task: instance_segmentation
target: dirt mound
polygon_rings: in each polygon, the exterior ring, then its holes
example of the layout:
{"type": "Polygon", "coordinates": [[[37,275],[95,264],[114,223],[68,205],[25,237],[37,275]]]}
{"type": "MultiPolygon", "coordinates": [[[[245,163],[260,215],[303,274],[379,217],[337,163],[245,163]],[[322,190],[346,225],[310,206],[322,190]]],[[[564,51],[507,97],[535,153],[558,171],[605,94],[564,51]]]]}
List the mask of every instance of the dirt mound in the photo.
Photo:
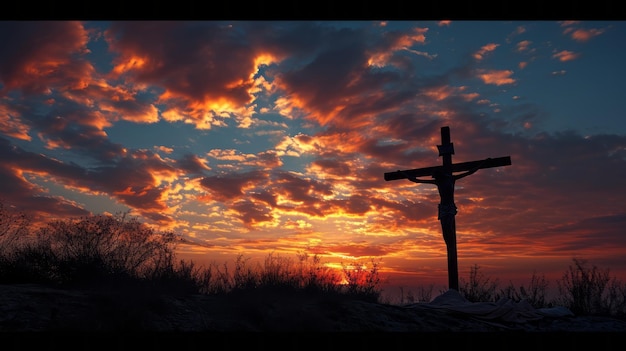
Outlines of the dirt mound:
{"type": "Polygon", "coordinates": [[[176,296],[141,293],[64,290],[35,285],[0,285],[0,332],[210,332],[391,332],[414,333],[460,332],[626,332],[626,321],[605,317],[562,315],[546,315],[521,322],[510,318],[482,318],[466,311],[452,308],[433,308],[424,304],[414,304],[402,306],[351,300],[336,296],[332,297],[302,294],[277,294],[228,296],[185,295],[176,296]]]}

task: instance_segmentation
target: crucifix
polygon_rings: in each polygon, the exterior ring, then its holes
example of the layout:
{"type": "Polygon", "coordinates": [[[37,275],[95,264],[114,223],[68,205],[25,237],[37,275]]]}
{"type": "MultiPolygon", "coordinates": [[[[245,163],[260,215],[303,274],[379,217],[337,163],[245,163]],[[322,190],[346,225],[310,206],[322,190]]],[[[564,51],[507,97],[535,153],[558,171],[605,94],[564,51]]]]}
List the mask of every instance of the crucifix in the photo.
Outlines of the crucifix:
{"type": "Polygon", "coordinates": [[[441,127],[441,136],[442,144],[437,146],[440,155],[443,159],[443,165],[437,166],[385,173],[383,178],[387,181],[405,179],[417,183],[424,183],[433,184],[437,186],[441,201],[438,207],[438,218],[441,223],[443,235],[447,250],[448,262],[448,276],[449,288],[458,290],[458,270],[456,240],[456,233],[455,216],[457,212],[457,208],[454,202],[454,195],[455,181],[472,174],[481,169],[511,165],[511,160],[509,156],[459,163],[452,163],[452,157],[454,150],[451,140],[449,126],[441,127]],[[432,179],[419,179],[417,178],[431,175],[432,179]]]}

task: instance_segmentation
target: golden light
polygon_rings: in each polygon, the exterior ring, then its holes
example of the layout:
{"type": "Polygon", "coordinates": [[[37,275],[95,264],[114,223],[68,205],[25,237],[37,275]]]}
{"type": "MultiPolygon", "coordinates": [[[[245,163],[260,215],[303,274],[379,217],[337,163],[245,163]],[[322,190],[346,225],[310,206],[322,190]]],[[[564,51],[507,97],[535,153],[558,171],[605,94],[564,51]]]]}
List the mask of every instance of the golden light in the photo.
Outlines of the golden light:
{"type": "Polygon", "coordinates": [[[238,110],[233,102],[228,99],[223,97],[221,97],[214,99],[210,99],[210,101],[191,103],[190,106],[193,111],[213,111],[217,112],[228,111],[233,111],[238,110]]]}
{"type": "Polygon", "coordinates": [[[60,65],[64,64],[66,62],[60,61],[55,62],[50,60],[46,62],[39,62],[41,61],[27,63],[24,67],[24,72],[31,75],[39,76],[43,76],[48,75],[54,73],[60,65]]]}
{"type": "Polygon", "coordinates": [[[269,65],[273,63],[281,61],[277,58],[277,57],[270,53],[264,53],[257,55],[254,59],[254,66],[257,70],[251,74],[249,78],[253,78],[255,74],[259,72],[259,67],[263,66],[264,65],[269,65]]]}
{"type": "Polygon", "coordinates": [[[161,115],[165,121],[171,122],[175,122],[183,120],[184,118],[177,108],[176,109],[172,108],[162,112],[161,115]]]}
{"type": "Polygon", "coordinates": [[[116,195],[126,195],[130,196],[135,195],[135,193],[130,186],[121,191],[113,191],[113,194],[116,195]]]}
{"type": "Polygon", "coordinates": [[[392,53],[390,52],[385,52],[383,53],[377,53],[371,56],[368,60],[367,65],[373,67],[381,67],[385,66],[388,60],[392,53]]]}
{"type": "Polygon", "coordinates": [[[130,57],[127,61],[117,65],[113,68],[113,72],[117,74],[120,74],[128,71],[133,69],[137,69],[142,67],[145,66],[145,65],[148,60],[140,57],[134,56],[130,57]]]}

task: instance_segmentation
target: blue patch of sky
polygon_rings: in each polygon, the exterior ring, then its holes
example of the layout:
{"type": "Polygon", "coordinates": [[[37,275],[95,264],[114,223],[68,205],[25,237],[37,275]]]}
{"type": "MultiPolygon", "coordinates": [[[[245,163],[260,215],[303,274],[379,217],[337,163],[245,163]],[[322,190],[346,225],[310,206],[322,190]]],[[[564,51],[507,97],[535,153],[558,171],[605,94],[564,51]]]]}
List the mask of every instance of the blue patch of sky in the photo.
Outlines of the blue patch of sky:
{"type": "Polygon", "coordinates": [[[305,154],[298,156],[283,156],[281,159],[283,163],[281,169],[288,172],[293,171],[293,172],[306,173],[306,168],[310,163],[314,161],[316,157],[314,155],[305,154]]]}
{"type": "MultiPolygon", "coordinates": [[[[267,122],[256,125],[249,129],[237,131],[237,144],[236,149],[243,154],[257,154],[261,152],[275,150],[277,145],[286,137],[293,137],[301,132],[311,136],[316,131],[312,128],[302,126],[307,123],[300,119],[289,119],[278,113],[272,112],[264,113],[256,114],[254,118],[267,122]]],[[[298,156],[284,156],[280,159],[284,162],[283,169],[289,171],[304,172],[304,164],[313,160],[313,156],[303,155],[298,156]]]]}
{"type": "Polygon", "coordinates": [[[113,126],[105,128],[107,134],[110,141],[124,146],[131,149],[151,149],[155,146],[178,147],[189,144],[189,133],[183,132],[183,124],[171,123],[161,121],[151,124],[141,124],[125,121],[118,121],[113,126]]]}
{"type": "Polygon", "coordinates": [[[526,69],[518,71],[516,75],[520,80],[518,87],[511,87],[525,102],[536,104],[548,113],[549,119],[545,121],[545,127],[550,131],[573,129],[583,134],[612,133],[626,133],[626,121],[623,117],[626,105],[623,93],[619,86],[626,78],[626,70],[622,69],[622,62],[626,62],[626,54],[624,50],[613,50],[615,38],[599,36],[586,43],[579,44],[570,41],[565,44],[555,46],[556,52],[566,50],[582,55],[577,59],[564,62],[547,56],[553,52],[546,52],[541,59],[535,62],[530,62],[526,69]]]}
{"type": "Polygon", "coordinates": [[[84,151],[78,152],[71,149],[60,148],[46,149],[46,144],[40,137],[36,136],[36,132],[30,131],[31,141],[12,138],[6,134],[5,136],[12,139],[12,144],[27,152],[39,154],[45,149],[45,153],[40,154],[42,158],[54,159],[69,165],[78,165],[81,167],[98,166],[100,163],[87,155],[84,151]]]}
{"type": "Polygon", "coordinates": [[[39,149],[40,150],[44,149],[45,144],[37,135],[37,131],[31,129],[28,133],[31,138],[30,140],[26,140],[18,139],[6,134],[3,134],[3,137],[10,139],[13,144],[22,149],[29,152],[33,152],[37,153],[39,149]]]}
{"type": "MultiPolygon", "coordinates": [[[[258,124],[245,129],[232,126],[216,128],[206,137],[218,142],[212,144],[211,149],[238,149],[241,153],[254,154],[273,149],[279,138],[268,137],[268,133],[273,135],[273,131],[282,130],[282,127],[270,124],[266,125],[258,124]]],[[[253,118],[272,121],[266,114],[262,115],[257,114],[253,118]]]]}
{"type": "Polygon", "coordinates": [[[626,61],[626,47],[624,43],[624,31],[622,26],[619,32],[610,30],[605,34],[592,38],[589,42],[580,45],[581,56],[576,60],[569,62],[568,74],[564,78],[572,77],[572,82],[564,82],[569,92],[567,96],[563,96],[563,106],[576,117],[574,121],[588,131],[626,134],[626,119],[623,115],[626,111],[626,101],[622,85],[626,79],[626,69],[624,65],[626,61]]]}
{"type": "Polygon", "coordinates": [[[127,212],[130,208],[118,202],[114,199],[107,195],[102,195],[88,194],[69,188],[43,177],[24,172],[24,177],[29,181],[48,190],[46,195],[50,196],[61,197],[70,201],[76,202],[77,205],[82,208],[92,212],[94,214],[102,214],[106,212],[113,214],[127,212]]]}
{"type": "Polygon", "coordinates": [[[113,57],[109,52],[108,47],[103,34],[105,29],[110,25],[110,21],[101,21],[91,22],[85,22],[85,28],[88,30],[93,30],[95,35],[92,35],[91,39],[87,45],[90,52],[87,57],[94,66],[97,72],[109,72],[113,67],[113,57]]]}
{"type": "MultiPolygon", "coordinates": [[[[445,41],[448,36],[453,40],[453,45],[457,54],[471,54],[477,51],[485,45],[492,43],[500,44],[505,42],[506,38],[514,32],[521,23],[516,23],[496,21],[454,21],[448,26],[444,26],[435,28],[430,27],[426,34],[427,43],[435,43],[435,39],[430,37],[431,32],[439,33],[437,40],[438,42],[445,41]]],[[[451,43],[441,43],[447,45],[451,43]]]]}
{"type": "MultiPolygon", "coordinates": [[[[518,103],[527,103],[534,104],[544,111],[547,118],[541,125],[549,131],[555,131],[565,129],[574,129],[584,134],[610,132],[626,133],[626,119],[621,117],[626,108],[626,101],[617,86],[626,78],[625,70],[614,71],[615,67],[622,68],[621,62],[626,62],[626,47],[619,45],[623,31],[609,31],[584,43],[578,43],[563,33],[565,28],[555,21],[550,22],[515,22],[505,23],[453,22],[450,30],[455,29],[454,38],[454,49],[468,55],[479,50],[481,46],[492,42],[500,45],[494,51],[486,55],[484,60],[478,66],[489,69],[512,70],[516,84],[499,86],[482,84],[480,81],[475,89],[483,97],[502,106],[513,103],[513,97],[519,96],[518,103]],[[562,62],[551,56],[555,53],[564,50],[582,54],[579,58],[572,61],[562,62]],[[521,40],[529,40],[534,53],[516,53],[515,47],[521,40]],[[520,24],[527,28],[526,32],[512,37],[508,43],[503,39],[511,34],[520,24]],[[472,37],[457,35],[458,31],[466,26],[471,26],[472,37]],[[528,66],[522,70],[518,65],[522,61],[528,62],[528,66]],[[602,105],[596,101],[604,101],[602,105]]],[[[439,55],[436,61],[457,64],[462,62],[461,58],[444,55],[439,55]]],[[[575,27],[592,28],[605,28],[607,23],[583,23],[575,27]]],[[[432,40],[432,48],[442,45],[438,41],[432,40]]]]}
{"type": "Polygon", "coordinates": [[[191,153],[204,157],[206,153],[213,149],[230,149],[239,147],[232,132],[232,127],[214,127],[209,130],[197,130],[194,125],[181,122],[172,122],[161,121],[151,124],[138,124],[124,121],[120,121],[113,126],[106,129],[107,134],[112,142],[121,144],[128,148],[135,149],[147,149],[154,150],[154,146],[164,146],[175,150],[173,156],[191,153]]]}

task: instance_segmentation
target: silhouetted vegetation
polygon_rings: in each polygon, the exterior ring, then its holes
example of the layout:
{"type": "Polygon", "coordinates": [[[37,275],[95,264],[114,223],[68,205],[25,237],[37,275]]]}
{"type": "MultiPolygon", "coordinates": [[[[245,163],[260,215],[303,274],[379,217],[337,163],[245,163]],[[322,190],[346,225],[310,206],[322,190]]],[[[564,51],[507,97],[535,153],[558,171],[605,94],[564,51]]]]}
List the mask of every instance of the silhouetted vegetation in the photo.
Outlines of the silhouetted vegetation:
{"type": "MultiPolygon", "coordinates": [[[[238,255],[233,265],[211,263],[208,267],[198,266],[192,261],[176,260],[175,249],[181,238],[172,232],[158,232],[126,214],[89,216],[84,218],[53,221],[34,229],[26,216],[14,211],[0,203],[0,284],[14,284],[33,283],[65,288],[120,292],[131,294],[202,294],[231,296],[257,294],[301,294],[356,299],[372,302],[389,303],[381,301],[380,261],[373,260],[367,264],[342,264],[342,271],[325,266],[318,255],[298,253],[295,260],[271,252],[263,262],[251,265],[248,258],[238,255]]],[[[529,285],[499,287],[500,282],[485,276],[476,264],[470,269],[469,280],[460,278],[459,292],[468,300],[474,302],[495,302],[504,297],[516,301],[525,300],[536,308],[563,306],[580,315],[603,315],[626,316],[626,285],[610,275],[608,269],[604,270],[589,265],[585,260],[576,258],[564,274],[562,281],[557,281],[559,293],[556,299],[548,300],[547,293],[549,284],[545,277],[533,272],[529,285]]],[[[401,290],[400,304],[432,301],[434,285],[421,288],[417,293],[401,290]]]]}
{"type": "Polygon", "coordinates": [[[556,297],[548,300],[547,293],[549,284],[545,277],[533,272],[529,285],[516,287],[512,283],[500,290],[498,280],[493,281],[481,273],[479,265],[474,265],[470,271],[470,278],[467,282],[461,277],[460,293],[471,302],[495,302],[502,298],[508,298],[517,302],[525,300],[535,308],[562,306],[566,307],[577,315],[597,315],[626,316],[626,284],[611,276],[609,268],[602,270],[594,265],[590,266],[586,260],[579,258],[573,258],[573,264],[568,267],[561,280],[557,280],[558,293],[556,297]]]}
{"type": "Polygon", "coordinates": [[[267,256],[262,264],[250,265],[243,255],[238,256],[231,271],[228,265],[211,264],[207,267],[197,265],[192,261],[176,260],[175,249],[180,237],[170,232],[157,232],[134,218],[129,218],[126,214],[108,215],[95,215],[81,218],[52,221],[37,229],[31,228],[27,217],[0,205],[0,284],[34,283],[66,288],[76,288],[103,291],[120,290],[175,294],[224,294],[294,292],[331,295],[376,302],[380,294],[380,280],[378,276],[378,264],[374,262],[369,270],[363,266],[354,267],[344,266],[343,274],[322,264],[319,256],[310,256],[305,253],[297,255],[297,261],[272,253],[267,256]]]}

